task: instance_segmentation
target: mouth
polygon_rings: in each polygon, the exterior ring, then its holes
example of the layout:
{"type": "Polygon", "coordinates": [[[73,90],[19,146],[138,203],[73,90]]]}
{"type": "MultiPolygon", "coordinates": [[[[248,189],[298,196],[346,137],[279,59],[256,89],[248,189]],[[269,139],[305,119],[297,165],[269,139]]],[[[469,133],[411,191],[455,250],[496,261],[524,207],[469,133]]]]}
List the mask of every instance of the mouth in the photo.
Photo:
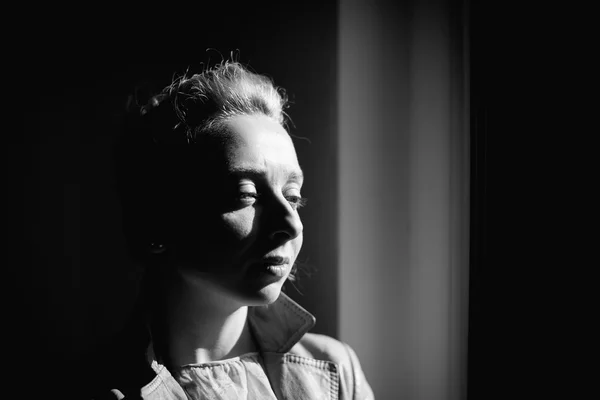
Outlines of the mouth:
{"type": "Polygon", "coordinates": [[[290,263],[289,258],[285,257],[277,256],[269,256],[267,257],[263,257],[260,261],[261,264],[269,266],[280,266],[285,265],[290,263]]]}
{"type": "Polygon", "coordinates": [[[258,273],[269,275],[280,278],[285,277],[288,271],[290,263],[290,259],[288,257],[274,256],[270,256],[266,257],[263,257],[253,264],[253,266],[258,273]]]}

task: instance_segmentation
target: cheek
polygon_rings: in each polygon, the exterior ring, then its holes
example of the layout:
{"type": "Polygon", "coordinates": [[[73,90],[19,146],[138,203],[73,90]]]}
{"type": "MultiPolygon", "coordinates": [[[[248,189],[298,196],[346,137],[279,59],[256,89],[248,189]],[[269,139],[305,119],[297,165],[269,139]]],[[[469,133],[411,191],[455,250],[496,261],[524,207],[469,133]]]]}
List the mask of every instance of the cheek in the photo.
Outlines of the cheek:
{"type": "Polygon", "coordinates": [[[254,218],[255,211],[251,206],[242,210],[226,213],[222,215],[222,227],[226,234],[231,240],[238,241],[242,241],[251,236],[253,232],[254,218]]]}

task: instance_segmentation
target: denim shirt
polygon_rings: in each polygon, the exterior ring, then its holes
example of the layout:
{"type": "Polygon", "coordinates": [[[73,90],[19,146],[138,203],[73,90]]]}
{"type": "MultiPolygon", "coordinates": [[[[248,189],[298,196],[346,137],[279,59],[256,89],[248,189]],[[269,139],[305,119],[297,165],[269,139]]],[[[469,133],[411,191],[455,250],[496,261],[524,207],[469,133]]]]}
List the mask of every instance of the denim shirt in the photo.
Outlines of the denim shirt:
{"type": "MultiPolygon", "coordinates": [[[[268,306],[250,307],[248,315],[250,326],[256,339],[266,376],[277,399],[320,400],[363,400],[374,399],[373,393],[365,378],[356,354],[348,345],[325,335],[307,333],[315,325],[315,318],[299,305],[282,292],[277,301],[268,306]]],[[[158,362],[152,351],[151,343],[145,356],[154,374],[153,378],[139,389],[135,396],[147,400],[169,399],[178,400],[188,400],[185,391],[166,367],[158,362]]],[[[120,387],[112,387],[112,396],[104,398],[122,398],[120,387]]],[[[126,394],[125,399],[131,398],[126,394]]]]}

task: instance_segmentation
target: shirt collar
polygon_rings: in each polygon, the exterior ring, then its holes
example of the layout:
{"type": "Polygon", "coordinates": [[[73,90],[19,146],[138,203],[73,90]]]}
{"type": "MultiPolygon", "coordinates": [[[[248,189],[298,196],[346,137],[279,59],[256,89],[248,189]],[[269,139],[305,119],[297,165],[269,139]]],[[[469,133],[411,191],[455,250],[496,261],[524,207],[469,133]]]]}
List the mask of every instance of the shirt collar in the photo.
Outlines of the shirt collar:
{"type": "MultiPolygon", "coordinates": [[[[248,320],[255,339],[261,352],[287,353],[316,323],[316,318],[288,296],[282,292],[276,301],[270,305],[249,307],[248,314],[248,320]]],[[[150,342],[146,350],[146,357],[148,362],[154,371],[158,373],[162,366],[158,361],[153,350],[153,346],[150,333],[148,328],[150,342]]]]}
{"type": "Polygon", "coordinates": [[[314,326],[316,321],[315,317],[285,294],[281,293],[278,299],[273,304],[262,306],[250,307],[248,315],[250,325],[261,352],[269,352],[286,353],[314,326]]]}

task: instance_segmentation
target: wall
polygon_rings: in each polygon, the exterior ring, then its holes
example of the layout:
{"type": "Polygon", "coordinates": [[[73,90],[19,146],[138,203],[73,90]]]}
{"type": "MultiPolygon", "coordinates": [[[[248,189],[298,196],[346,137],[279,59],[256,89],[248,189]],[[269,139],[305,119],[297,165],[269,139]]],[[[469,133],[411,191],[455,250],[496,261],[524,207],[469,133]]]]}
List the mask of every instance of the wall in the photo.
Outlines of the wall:
{"type": "Polygon", "coordinates": [[[423,1],[399,2],[342,0],[340,4],[339,87],[339,147],[340,299],[339,303],[340,337],[356,350],[378,399],[456,399],[465,397],[466,324],[468,224],[468,97],[465,38],[461,4],[444,1],[423,1]]]}

